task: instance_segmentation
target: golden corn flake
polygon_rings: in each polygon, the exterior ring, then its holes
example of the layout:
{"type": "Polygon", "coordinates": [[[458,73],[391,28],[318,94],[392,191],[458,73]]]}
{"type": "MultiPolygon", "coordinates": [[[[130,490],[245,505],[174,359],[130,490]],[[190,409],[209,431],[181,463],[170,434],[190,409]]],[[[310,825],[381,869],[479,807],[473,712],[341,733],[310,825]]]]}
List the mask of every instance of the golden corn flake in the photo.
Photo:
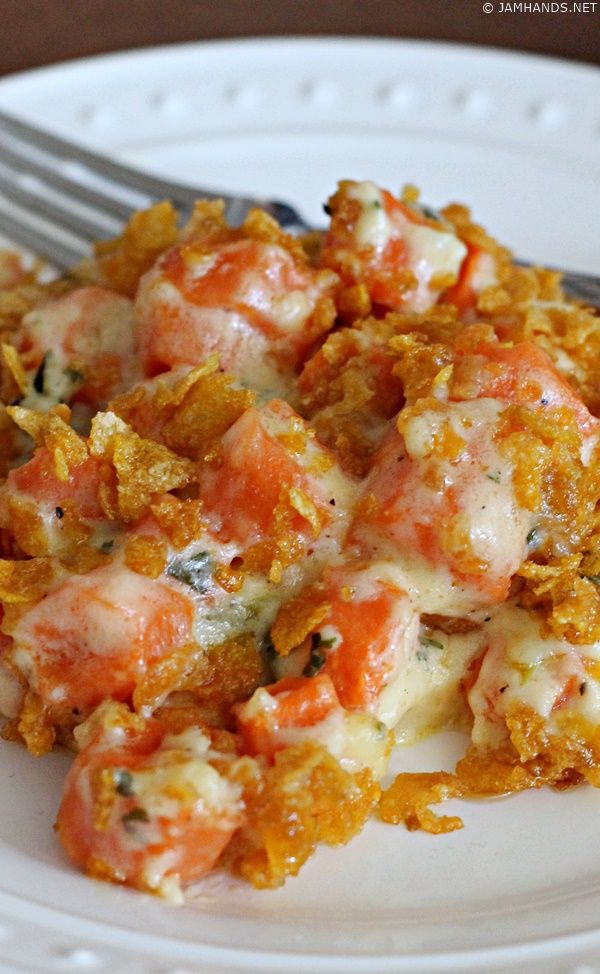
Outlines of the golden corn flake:
{"type": "Polygon", "coordinates": [[[289,489],[289,501],[290,505],[311,527],[315,537],[319,536],[322,526],[320,513],[312,500],[301,488],[293,487],[289,489]]]}
{"type": "Polygon", "coordinates": [[[394,824],[404,822],[410,831],[420,829],[433,834],[445,833],[462,828],[463,824],[459,817],[438,816],[427,806],[462,795],[462,789],[458,780],[454,775],[443,772],[431,773],[405,773],[398,775],[390,787],[382,794],[379,805],[379,814],[383,821],[394,824]]]}
{"type": "Polygon", "coordinates": [[[61,404],[52,408],[45,414],[19,406],[9,406],[6,411],[18,427],[31,436],[37,446],[45,445],[53,454],[56,474],[59,480],[67,481],[70,468],[82,463],[89,457],[85,440],[74,431],[69,424],[71,410],[66,406],[61,404]]]}
{"type": "Polygon", "coordinates": [[[177,453],[192,459],[202,459],[210,448],[254,401],[254,392],[236,386],[234,377],[219,372],[218,355],[212,355],[203,363],[185,373],[173,385],[160,378],[153,393],[140,386],[112,401],[110,408],[139,434],[159,441],[177,453]]]}
{"type": "Polygon", "coordinates": [[[264,680],[264,666],[262,656],[254,638],[251,634],[243,634],[237,637],[207,648],[208,673],[200,681],[196,675],[188,679],[185,688],[193,692],[197,699],[228,708],[235,702],[248,699],[254,691],[264,680]]]}
{"type": "Polygon", "coordinates": [[[173,650],[150,665],[134,690],[133,699],[134,709],[138,712],[144,711],[151,712],[163,703],[167,696],[174,691],[182,688],[188,679],[195,673],[200,680],[208,671],[208,666],[205,649],[196,643],[190,643],[173,650]]]}
{"type": "Polygon", "coordinates": [[[161,253],[174,244],[177,238],[177,218],[175,210],[171,203],[165,201],[156,204],[148,209],[135,213],[128,222],[122,234],[114,239],[100,242],[95,245],[95,252],[98,266],[109,287],[126,296],[134,297],[140,278],[154,263],[161,253]]]}
{"type": "Polygon", "coordinates": [[[263,768],[255,762],[252,768],[242,765],[240,770],[246,814],[246,821],[231,843],[227,856],[235,871],[258,888],[277,888],[291,875],[296,875],[321,841],[331,845],[344,844],[361,830],[379,798],[379,788],[368,771],[353,774],[343,769],[337,760],[322,747],[311,741],[282,750],[276,753],[274,767],[263,768]]]}
{"type": "Polygon", "coordinates": [[[135,520],[147,509],[153,497],[157,494],[184,486],[194,478],[194,468],[191,463],[179,457],[161,445],[139,438],[135,433],[125,436],[118,435],[115,439],[113,450],[113,461],[118,479],[118,493],[120,514],[124,521],[135,520]]]}
{"type": "Polygon", "coordinates": [[[166,543],[160,539],[149,535],[134,535],[128,539],[125,548],[124,560],[128,568],[137,573],[152,578],[157,578],[162,575],[166,567],[168,553],[166,543]]]}
{"type": "Polygon", "coordinates": [[[310,633],[314,632],[327,616],[331,610],[331,604],[324,599],[321,591],[318,586],[310,586],[297,597],[283,604],[271,629],[271,639],[274,646],[279,655],[286,656],[295,648],[299,646],[310,633]]]}
{"type": "Polygon", "coordinates": [[[25,695],[24,702],[18,720],[17,728],[20,735],[30,753],[37,757],[42,756],[51,751],[56,738],[56,733],[47,707],[36,693],[30,690],[25,695]]]}
{"type": "Polygon", "coordinates": [[[225,206],[223,199],[215,200],[197,200],[188,223],[184,227],[180,235],[180,239],[211,249],[219,244],[226,243],[236,238],[237,232],[227,225],[224,214],[225,206]]]}
{"type": "MultiPolygon", "coordinates": [[[[11,377],[18,393],[25,395],[29,387],[29,382],[22,362],[19,353],[12,345],[2,344],[1,348],[3,364],[11,377]]],[[[10,401],[10,398],[15,398],[14,394],[12,397],[7,394],[2,397],[5,401],[10,401]]]]}
{"type": "Polygon", "coordinates": [[[263,679],[263,664],[261,655],[252,636],[244,635],[234,639],[205,648],[195,643],[191,643],[176,649],[151,665],[133,693],[133,701],[136,711],[152,711],[163,704],[168,695],[176,691],[185,691],[192,694],[197,701],[208,702],[218,707],[229,708],[235,701],[247,699],[263,679]]]}
{"type": "Polygon", "coordinates": [[[161,529],[166,535],[175,549],[180,550],[186,547],[193,541],[197,539],[205,528],[202,518],[202,501],[193,498],[181,499],[170,494],[166,494],[150,505],[150,509],[161,529]]]}
{"type": "Polygon", "coordinates": [[[117,792],[115,786],[114,772],[112,768],[96,768],[91,774],[91,792],[93,812],[93,828],[97,831],[106,831],[110,824],[111,814],[117,798],[117,792]]]}
{"type": "Polygon", "coordinates": [[[119,434],[127,435],[131,428],[118,416],[110,411],[96,414],[92,422],[89,443],[90,452],[92,456],[112,460],[112,448],[114,437],[119,434]]]}
{"type": "Polygon", "coordinates": [[[90,437],[90,450],[92,455],[108,460],[114,467],[117,477],[117,493],[119,516],[126,521],[135,520],[147,510],[155,495],[185,486],[194,478],[194,466],[189,460],[179,457],[161,444],[140,437],[116,415],[110,412],[97,415],[93,421],[90,437]]]}
{"type": "Polygon", "coordinates": [[[306,253],[300,240],[283,230],[275,219],[263,210],[254,208],[248,212],[240,229],[240,236],[244,238],[282,246],[299,262],[303,264],[307,262],[306,253]]]}
{"type": "Polygon", "coordinates": [[[9,605],[37,601],[46,593],[53,580],[55,573],[55,569],[52,559],[44,557],[33,558],[15,561],[0,559],[0,599],[9,605]]]}
{"type": "Polygon", "coordinates": [[[242,588],[244,581],[244,572],[241,567],[237,568],[230,565],[224,564],[216,567],[213,576],[215,582],[226,591],[230,593],[238,591],[242,588]]]}
{"type": "Polygon", "coordinates": [[[171,418],[165,424],[162,431],[163,441],[169,448],[182,455],[194,459],[200,459],[212,443],[221,437],[238,418],[244,412],[253,404],[255,398],[254,393],[247,389],[235,388],[232,377],[219,373],[207,375],[198,374],[176,407],[171,418]]]}

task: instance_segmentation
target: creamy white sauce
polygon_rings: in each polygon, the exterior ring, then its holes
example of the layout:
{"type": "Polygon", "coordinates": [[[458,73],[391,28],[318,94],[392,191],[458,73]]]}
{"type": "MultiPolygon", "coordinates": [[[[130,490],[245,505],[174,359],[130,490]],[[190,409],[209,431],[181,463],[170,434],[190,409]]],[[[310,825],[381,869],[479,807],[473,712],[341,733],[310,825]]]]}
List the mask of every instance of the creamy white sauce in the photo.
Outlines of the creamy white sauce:
{"type": "Polygon", "coordinates": [[[382,195],[380,190],[373,182],[365,181],[350,186],[348,193],[349,198],[356,200],[360,203],[362,210],[355,227],[354,237],[359,247],[372,247],[376,250],[383,250],[391,238],[396,235],[394,226],[388,217],[384,208],[382,195]]]}
{"type": "Polygon", "coordinates": [[[492,254],[486,251],[481,251],[477,253],[471,266],[469,281],[471,288],[478,294],[487,288],[498,285],[498,280],[496,270],[496,262],[492,254]]]}
{"type": "Polygon", "coordinates": [[[590,674],[585,664],[586,659],[597,663],[600,658],[600,643],[576,646],[545,632],[541,620],[513,603],[508,603],[498,609],[485,629],[485,655],[477,681],[468,697],[475,716],[473,738],[475,743],[488,746],[500,743],[507,734],[502,717],[512,704],[519,704],[532,709],[547,720],[549,729],[553,730],[554,720],[564,706],[596,724],[600,723],[600,681],[590,674]],[[566,688],[570,688],[568,700],[562,700],[566,688]],[[571,687],[572,679],[576,685],[571,687]]]}
{"type": "MultiPolygon", "coordinates": [[[[435,528],[435,513],[445,492],[454,491],[457,499],[458,511],[439,525],[439,532],[449,546],[453,537],[469,546],[469,557],[480,561],[483,575],[487,566],[497,577],[512,576],[526,555],[526,537],[532,525],[532,515],[516,503],[512,482],[512,469],[495,444],[493,436],[504,405],[493,399],[480,399],[462,403],[451,403],[444,411],[428,410],[403,422],[404,449],[415,465],[410,476],[414,478],[414,489],[409,496],[403,494],[395,501],[394,469],[389,456],[386,460],[389,469],[377,470],[366,483],[366,491],[382,492],[392,510],[397,511],[397,533],[392,523],[385,534],[381,528],[358,527],[360,536],[369,540],[380,557],[395,561],[402,570],[416,607],[423,612],[460,616],[480,607],[485,601],[474,576],[473,581],[452,574],[452,548],[447,548],[446,557],[425,558],[406,540],[402,525],[408,520],[420,518],[435,528]],[[464,444],[454,461],[435,455],[435,440],[447,423],[464,444]],[[436,487],[428,485],[426,475],[429,463],[434,463],[437,479],[436,487]]],[[[400,441],[397,457],[402,460],[402,445],[400,441]]]]}
{"type": "Polygon", "coordinates": [[[314,306],[305,291],[295,290],[274,299],[271,309],[273,319],[282,331],[296,333],[311,314],[314,306]]]}
{"type": "Polygon", "coordinates": [[[399,710],[399,719],[395,732],[397,741],[409,745],[422,736],[459,723],[466,723],[464,698],[460,689],[460,683],[470,662],[481,649],[483,634],[481,629],[450,635],[435,629],[421,630],[418,650],[411,662],[403,685],[397,689],[401,703],[399,710]]]}
{"type": "Polygon", "coordinates": [[[414,224],[407,220],[404,233],[408,250],[408,265],[415,275],[418,282],[417,290],[410,293],[410,306],[417,311],[425,311],[434,303],[441,289],[430,286],[431,281],[438,275],[451,276],[455,281],[458,277],[461,265],[467,253],[467,248],[456,235],[424,225],[414,224]]]}
{"type": "Polygon", "coordinates": [[[337,758],[344,769],[354,773],[365,767],[370,769],[377,780],[385,774],[389,758],[389,739],[388,730],[385,725],[374,717],[365,713],[344,711],[340,708],[332,711],[323,721],[309,727],[283,728],[277,733],[277,739],[281,746],[292,746],[304,740],[313,740],[325,747],[333,756],[337,758]]]}
{"type": "Polygon", "coordinates": [[[142,283],[135,302],[136,331],[139,345],[143,347],[148,339],[146,334],[161,331],[161,318],[166,312],[179,318],[194,337],[187,343],[179,341],[169,352],[175,354],[179,364],[194,366],[216,352],[224,369],[233,373],[241,382],[259,390],[267,390],[287,398],[291,389],[291,377],[274,362],[268,339],[249,324],[246,318],[235,309],[197,305],[187,300],[172,282],[160,276],[157,271],[150,271],[142,283]],[[203,353],[198,357],[197,348],[201,343],[203,353]]]}
{"type": "Polygon", "coordinates": [[[411,292],[407,302],[414,311],[425,311],[434,303],[441,288],[431,289],[430,283],[437,275],[450,276],[453,280],[457,279],[461,265],[468,250],[455,234],[441,227],[436,228],[410,220],[398,210],[390,217],[386,211],[381,190],[369,180],[349,186],[348,197],[360,203],[362,209],[354,230],[354,238],[359,248],[371,247],[378,253],[383,252],[391,240],[401,238],[405,242],[407,250],[407,266],[414,274],[417,280],[417,288],[411,292]]]}

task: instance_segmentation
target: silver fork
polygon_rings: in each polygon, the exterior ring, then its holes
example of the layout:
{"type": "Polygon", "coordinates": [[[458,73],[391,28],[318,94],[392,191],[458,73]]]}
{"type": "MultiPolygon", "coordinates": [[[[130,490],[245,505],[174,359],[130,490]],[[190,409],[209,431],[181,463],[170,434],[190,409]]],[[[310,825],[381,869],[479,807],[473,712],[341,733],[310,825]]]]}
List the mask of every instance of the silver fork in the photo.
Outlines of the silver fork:
{"type": "MultiPolygon", "coordinates": [[[[196,198],[224,199],[226,217],[233,226],[241,223],[250,208],[259,206],[276,218],[282,227],[294,233],[312,229],[292,206],[282,201],[234,196],[152,176],[67,141],[0,111],[0,230],[12,240],[46,259],[58,269],[68,269],[89,255],[92,242],[118,234],[133,210],[145,207],[159,200],[170,199],[184,220],[190,214],[196,198]]],[[[600,277],[563,270],[563,284],[568,293],[592,306],[600,307],[600,277]]],[[[530,262],[518,261],[526,267],[530,262]]]]}

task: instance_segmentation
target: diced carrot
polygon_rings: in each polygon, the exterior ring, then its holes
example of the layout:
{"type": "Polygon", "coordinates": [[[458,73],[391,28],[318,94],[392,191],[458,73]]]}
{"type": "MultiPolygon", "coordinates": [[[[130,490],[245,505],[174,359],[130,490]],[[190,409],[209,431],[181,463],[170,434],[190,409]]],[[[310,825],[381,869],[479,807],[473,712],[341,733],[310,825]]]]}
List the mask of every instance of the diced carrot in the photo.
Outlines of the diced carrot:
{"type": "Polygon", "coordinates": [[[334,634],[335,644],[328,649],[326,643],[323,647],[324,664],[322,671],[330,676],[343,708],[366,710],[374,704],[390,676],[403,658],[406,662],[410,653],[410,623],[416,618],[405,592],[389,582],[373,576],[369,569],[351,571],[340,569],[328,573],[323,596],[331,605],[330,613],[319,626],[319,630],[334,634]]]}
{"type": "Polygon", "coordinates": [[[323,299],[331,295],[336,279],[331,275],[314,269],[301,262],[282,246],[257,240],[243,239],[216,246],[209,252],[190,243],[178,245],[167,253],[144,280],[138,298],[138,342],[147,375],[181,364],[195,364],[215,351],[219,352],[222,365],[237,374],[244,373],[245,360],[256,361],[270,353],[289,366],[297,365],[317,337],[333,324],[333,308],[327,313],[316,313],[323,299]]]}
{"type": "Polygon", "coordinates": [[[195,608],[190,598],[160,581],[109,565],[80,576],[72,576],[52,591],[17,622],[11,632],[20,663],[27,671],[31,684],[50,707],[59,710],[88,711],[107,697],[119,700],[127,700],[150,663],[189,641],[195,608]]]}
{"type": "MultiPolygon", "coordinates": [[[[304,444],[304,425],[288,405],[278,400],[261,409],[249,408],[235,423],[222,438],[219,465],[202,471],[200,482],[200,493],[206,513],[218,519],[220,536],[225,540],[234,540],[245,546],[273,537],[274,514],[284,493],[294,488],[301,490],[324,519],[330,516],[326,500],[321,495],[317,477],[308,472],[303,464],[304,444]],[[299,432],[290,446],[286,440],[285,430],[297,420],[299,432]],[[284,435],[279,438],[269,427],[274,419],[284,435]]],[[[315,536],[305,518],[292,510],[290,529],[308,536],[315,536]]],[[[331,464],[328,453],[322,448],[322,455],[331,464]]]]}
{"type": "Polygon", "coordinates": [[[477,291],[474,286],[473,280],[482,251],[473,245],[467,242],[467,254],[461,266],[458,279],[455,284],[444,292],[441,299],[442,303],[455,305],[463,313],[474,306],[477,298],[477,291]]]}
{"type": "MultiPolygon", "coordinates": [[[[426,611],[439,611],[433,608],[438,592],[447,592],[449,583],[454,582],[456,595],[469,602],[462,605],[462,611],[503,601],[508,594],[511,578],[522,560],[526,548],[527,519],[513,517],[507,528],[501,552],[480,543],[478,531],[491,538],[498,529],[497,507],[484,505],[484,510],[470,508],[469,501],[480,483],[489,490],[489,480],[482,458],[481,433],[462,451],[460,464],[445,466],[437,459],[427,461],[415,460],[407,454],[403,438],[396,429],[392,428],[375,456],[366,485],[366,493],[374,502],[361,508],[351,528],[350,538],[358,541],[366,555],[377,549],[383,537],[398,552],[402,564],[410,566],[417,562],[433,574],[423,595],[427,605],[426,611]],[[425,473],[438,475],[433,487],[426,482],[425,473]],[[471,529],[476,514],[480,517],[476,531],[471,529]]],[[[515,508],[510,494],[497,495],[507,510],[515,508]]]]}
{"type": "Polygon", "coordinates": [[[507,345],[491,342],[482,342],[475,352],[487,362],[490,367],[483,367],[478,374],[477,388],[472,398],[492,397],[516,405],[530,406],[534,408],[565,407],[572,412],[582,433],[589,433],[597,426],[597,422],[574,390],[556,369],[547,354],[538,346],[529,342],[521,342],[514,345],[507,345]]]}
{"type": "Polygon", "coordinates": [[[270,757],[288,742],[286,732],[313,727],[325,719],[340,703],[330,676],[323,673],[310,677],[286,677],[276,683],[258,690],[248,702],[236,705],[232,708],[237,720],[238,729],[250,754],[260,754],[270,757]]]}
{"type": "Polygon", "coordinates": [[[119,747],[109,746],[103,738],[84,747],[76,759],[67,777],[57,820],[58,834],[64,849],[73,861],[93,876],[164,894],[168,893],[168,882],[184,885],[204,875],[214,864],[242,820],[241,808],[232,789],[230,803],[221,808],[211,805],[210,789],[205,795],[202,789],[203,776],[208,773],[215,783],[220,779],[216,770],[199,759],[176,750],[176,741],[165,739],[163,729],[154,721],[148,721],[143,728],[125,727],[119,747]],[[145,779],[143,794],[136,794],[135,774],[145,779]],[[186,773],[190,765],[198,768],[196,775],[186,773]]]}
{"type": "Polygon", "coordinates": [[[98,489],[100,481],[98,460],[91,457],[79,464],[70,466],[68,480],[62,480],[57,476],[52,452],[46,446],[36,449],[31,459],[26,463],[10,471],[7,478],[8,488],[22,495],[27,495],[36,501],[58,507],[70,504],[83,519],[100,520],[104,517],[98,498],[98,489]]]}

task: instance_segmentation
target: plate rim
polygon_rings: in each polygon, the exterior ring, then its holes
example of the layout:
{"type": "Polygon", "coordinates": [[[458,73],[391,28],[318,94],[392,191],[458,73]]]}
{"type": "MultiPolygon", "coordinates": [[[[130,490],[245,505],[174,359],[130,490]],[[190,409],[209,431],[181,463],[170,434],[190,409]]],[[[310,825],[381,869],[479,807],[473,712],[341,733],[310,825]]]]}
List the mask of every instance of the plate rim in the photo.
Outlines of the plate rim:
{"type": "Polygon", "coordinates": [[[506,63],[536,66],[542,69],[549,67],[564,72],[578,72],[600,79],[600,67],[588,62],[582,62],[549,54],[502,48],[497,45],[470,44],[465,42],[395,37],[376,35],[321,34],[315,35],[299,34],[275,36],[269,35],[248,37],[240,36],[146,45],[132,48],[122,48],[80,57],[66,59],[47,65],[42,65],[10,73],[0,77],[0,95],[3,88],[41,78],[45,75],[58,74],[83,68],[116,63],[134,58],[142,60],[154,58],[158,55],[170,57],[178,52],[221,50],[230,47],[242,47],[248,50],[256,47],[283,48],[342,46],[387,47],[390,51],[394,48],[434,53],[455,54],[463,58],[478,60],[482,56],[499,65],[506,63]]]}

